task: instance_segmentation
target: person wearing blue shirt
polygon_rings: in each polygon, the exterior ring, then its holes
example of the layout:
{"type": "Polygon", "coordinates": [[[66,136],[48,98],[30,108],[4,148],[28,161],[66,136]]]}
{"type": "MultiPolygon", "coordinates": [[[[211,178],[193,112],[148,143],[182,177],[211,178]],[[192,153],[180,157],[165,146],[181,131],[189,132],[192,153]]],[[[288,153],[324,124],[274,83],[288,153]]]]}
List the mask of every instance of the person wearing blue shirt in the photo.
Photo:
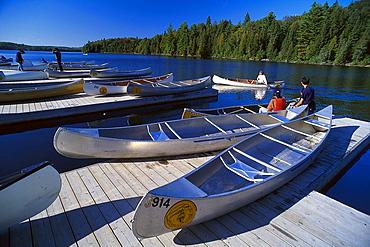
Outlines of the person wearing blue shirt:
{"type": "Polygon", "coordinates": [[[308,105],[309,109],[309,114],[312,114],[316,109],[316,104],[314,100],[315,90],[311,87],[309,86],[310,82],[310,79],[306,77],[304,77],[301,79],[301,83],[303,87],[303,88],[301,91],[301,97],[297,104],[294,106],[297,107],[301,105],[308,105]]]}
{"type": "Polygon", "coordinates": [[[26,53],[23,51],[25,50],[19,50],[16,54],[16,61],[18,64],[18,69],[19,71],[23,71],[24,70],[23,67],[24,60],[22,56],[22,54],[26,53]]]}

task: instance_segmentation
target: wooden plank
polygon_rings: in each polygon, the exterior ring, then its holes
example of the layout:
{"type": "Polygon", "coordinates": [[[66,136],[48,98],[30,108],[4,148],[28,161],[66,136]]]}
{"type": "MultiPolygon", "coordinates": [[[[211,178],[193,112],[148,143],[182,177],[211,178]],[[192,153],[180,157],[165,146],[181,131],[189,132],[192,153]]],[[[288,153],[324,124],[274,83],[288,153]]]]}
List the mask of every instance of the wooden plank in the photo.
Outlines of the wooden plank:
{"type": "Polygon", "coordinates": [[[30,218],[30,220],[32,231],[33,246],[48,246],[52,247],[56,245],[53,238],[52,239],[53,234],[50,222],[48,216],[47,212],[48,211],[44,210],[43,211],[36,215],[30,218]]]}
{"type": "MultiPolygon", "coordinates": [[[[53,234],[47,237],[53,239],[57,246],[77,246],[75,237],[72,231],[70,223],[65,212],[62,203],[60,195],[50,206],[46,209],[48,214],[51,227],[53,234]]],[[[41,242],[38,243],[42,245],[43,242],[40,238],[41,242]]],[[[62,191],[64,191],[63,186],[62,187],[62,191]]],[[[34,238],[35,244],[37,243],[34,238]]]]}
{"type": "MultiPolygon", "coordinates": [[[[99,174],[102,170],[98,167],[90,167],[90,169],[79,169],[78,172],[83,180],[100,211],[109,225],[118,241],[120,245],[125,246],[132,244],[138,245],[139,241],[135,238],[127,224],[121,216],[116,207],[120,202],[112,202],[108,197],[108,196],[100,185],[100,183],[104,183],[106,186],[111,185],[104,182],[99,174]],[[100,177],[99,181],[97,181],[95,176],[100,177]]],[[[110,193],[117,188],[110,186],[106,191],[110,193]]],[[[117,243],[113,242],[109,245],[114,245],[117,243]]],[[[121,201],[123,198],[121,196],[121,201]]],[[[116,193],[117,196],[117,190],[116,193]]]]}
{"type": "MultiPolygon", "coordinates": [[[[112,231],[108,225],[104,217],[92,198],[90,192],[86,186],[86,183],[92,182],[80,176],[79,176],[78,172],[82,172],[85,168],[81,168],[82,170],[68,172],[66,175],[71,186],[85,216],[99,244],[103,246],[115,246],[120,245],[118,241],[115,237],[112,231]]],[[[96,192],[91,192],[92,193],[96,192]]]]}
{"type": "Polygon", "coordinates": [[[30,244],[28,243],[32,243],[31,229],[30,227],[29,220],[25,220],[19,224],[14,225],[11,227],[10,228],[10,237],[9,235],[10,240],[9,241],[11,245],[16,246],[26,246],[30,244]]]}
{"type": "MultiPolygon", "coordinates": [[[[87,219],[80,205],[77,200],[76,193],[72,188],[70,182],[70,177],[69,173],[62,173],[61,176],[63,183],[62,189],[60,193],[60,197],[67,216],[69,222],[71,226],[74,237],[78,246],[85,246],[92,245],[97,246],[98,244],[97,239],[96,239],[92,229],[89,224],[87,219]]],[[[81,188],[80,192],[84,192],[81,188]]]]}

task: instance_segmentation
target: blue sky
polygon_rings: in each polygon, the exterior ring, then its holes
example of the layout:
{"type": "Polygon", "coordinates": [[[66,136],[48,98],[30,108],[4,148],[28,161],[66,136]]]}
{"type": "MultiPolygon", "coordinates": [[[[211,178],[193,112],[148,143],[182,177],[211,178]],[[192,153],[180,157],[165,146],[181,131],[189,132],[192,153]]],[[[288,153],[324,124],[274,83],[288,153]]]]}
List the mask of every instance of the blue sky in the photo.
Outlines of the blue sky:
{"type": "MultiPolygon", "coordinates": [[[[234,25],[243,21],[246,13],[248,12],[252,20],[258,20],[267,16],[270,11],[274,12],[276,19],[281,20],[284,16],[299,15],[309,11],[315,0],[193,0],[184,1],[178,0],[85,0],[0,0],[0,41],[18,43],[30,45],[42,45],[80,47],[89,41],[112,38],[125,37],[151,38],[157,34],[163,33],[171,22],[174,29],[178,29],[181,23],[187,22],[190,28],[191,24],[205,23],[208,16],[212,17],[210,21],[231,20],[234,25]]],[[[353,1],[349,0],[338,0],[340,6],[346,7],[353,1]]],[[[316,0],[317,3],[324,4],[326,0],[316,0]]],[[[335,0],[327,0],[331,7],[335,0]]]]}

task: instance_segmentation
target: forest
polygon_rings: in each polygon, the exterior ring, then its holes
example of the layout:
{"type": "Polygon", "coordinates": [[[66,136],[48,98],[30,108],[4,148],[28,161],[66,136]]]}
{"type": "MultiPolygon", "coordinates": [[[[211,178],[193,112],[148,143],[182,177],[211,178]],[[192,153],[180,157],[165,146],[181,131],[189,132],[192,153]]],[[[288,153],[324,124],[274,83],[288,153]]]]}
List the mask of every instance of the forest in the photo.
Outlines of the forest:
{"type": "Polygon", "coordinates": [[[361,0],[352,3],[347,7],[342,7],[336,2],[330,7],[327,2],[323,5],[314,2],[309,11],[304,13],[300,16],[287,16],[280,20],[276,20],[276,16],[271,11],[265,18],[252,22],[247,12],[244,19],[234,26],[229,19],[211,23],[211,17],[207,18],[205,23],[193,24],[189,25],[184,21],[176,31],[170,22],[167,29],[162,34],[158,34],[151,38],[125,38],[105,39],[87,42],[82,48],[82,52],[113,53],[130,53],[208,58],[230,58],[265,61],[279,61],[345,65],[370,65],[370,0],[361,0]]]}

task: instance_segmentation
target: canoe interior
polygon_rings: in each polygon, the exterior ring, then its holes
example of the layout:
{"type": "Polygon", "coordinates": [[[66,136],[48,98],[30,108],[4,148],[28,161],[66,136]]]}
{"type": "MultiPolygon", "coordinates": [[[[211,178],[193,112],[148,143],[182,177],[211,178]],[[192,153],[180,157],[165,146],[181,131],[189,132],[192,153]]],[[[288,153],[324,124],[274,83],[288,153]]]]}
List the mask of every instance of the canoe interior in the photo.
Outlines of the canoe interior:
{"type": "Polygon", "coordinates": [[[157,123],[146,125],[136,126],[132,126],[128,128],[104,128],[98,129],[98,136],[102,137],[119,139],[148,140],[153,140],[158,141],[171,139],[175,140],[187,138],[192,138],[217,135],[228,133],[236,133],[243,132],[260,128],[265,128],[281,123],[276,117],[277,116],[285,117],[281,113],[271,114],[255,114],[257,115],[248,114],[221,116],[223,117],[216,116],[201,118],[192,118],[187,120],[157,123]]]}
{"type": "Polygon", "coordinates": [[[311,153],[323,139],[329,129],[329,119],[324,119],[327,124],[322,126],[315,121],[307,120],[309,121],[299,121],[287,123],[259,134],[257,134],[247,141],[241,142],[232,148],[226,151],[219,157],[213,160],[211,164],[202,167],[185,177],[189,181],[206,194],[210,196],[225,193],[243,188],[259,182],[269,177],[283,172],[296,164],[311,153]]]}
{"type": "Polygon", "coordinates": [[[145,84],[153,83],[158,82],[165,79],[169,77],[171,75],[163,75],[163,76],[151,78],[147,78],[130,80],[119,81],[111,82],[95,82],[102,85],[127,86],[128,83],[145,84]]]}

